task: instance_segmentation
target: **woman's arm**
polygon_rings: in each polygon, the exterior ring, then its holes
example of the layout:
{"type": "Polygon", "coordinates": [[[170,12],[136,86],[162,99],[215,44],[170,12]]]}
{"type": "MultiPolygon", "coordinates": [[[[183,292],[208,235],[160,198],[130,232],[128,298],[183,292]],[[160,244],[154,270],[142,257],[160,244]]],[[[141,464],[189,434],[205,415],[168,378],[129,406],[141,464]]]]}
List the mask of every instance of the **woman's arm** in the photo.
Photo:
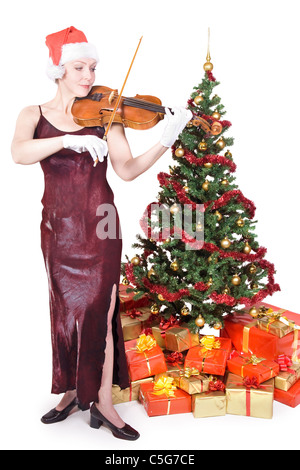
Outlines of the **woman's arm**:
{"type": "Polygon", "coordinates": [[[108,149],[113,169],[120,178],[126,181],[131,181],[146,171],[169,149],[160,143],[158,143],[143,154],[135,158],[133,158],[124,130],[123,125],[115,123],[111,127],[107,137],[108,149]]]}
{"type": "Polygon", "coordinates": [[[124,129],[122,124],[113,124],[107,136],[107,140],[109,153],[113,167],[116,173],[125,181],[131,181],[147,170],[172,146],[187,123],[193,116],[191,111],[183,108],[173,108],[172,112],[166,108],[167,122],[162,136],[159,142],[143,154],[135,158],[132,157],[131,151],[125,135],[124,129]]]}
{"type": "Polygon", "coordinates": [[[12,143],[11,148],[12,157],[15,163],[27,165],[36,163],[59,151],[63,148],[63,137],[57,137],[42,139],[33,139],[36,126],[38,122],[40,114],[39,110],[37,106],[30,106],[23,109],[20,114],[17,120],[15,132],[12,143]]]}

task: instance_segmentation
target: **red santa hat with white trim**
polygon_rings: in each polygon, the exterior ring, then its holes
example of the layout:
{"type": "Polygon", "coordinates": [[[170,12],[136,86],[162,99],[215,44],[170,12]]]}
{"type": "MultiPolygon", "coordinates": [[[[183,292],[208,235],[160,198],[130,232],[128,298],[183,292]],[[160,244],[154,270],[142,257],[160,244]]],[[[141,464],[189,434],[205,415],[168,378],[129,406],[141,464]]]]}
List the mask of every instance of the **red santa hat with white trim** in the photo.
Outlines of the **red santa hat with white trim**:
{"type": "Polygon", "coordinates": [[[81,31],[72,26],[64,30],[51,34],[46,37],[46,44],[49,49],[49,59],[46,71],[48,77],[55,81],[55,80],[63,77],[65,72],[64,64],[67,62],[82,58],[89,58],[94,59],[98,62],[99,60],[96,47],[87,41],[85,34],[81,31]]]}

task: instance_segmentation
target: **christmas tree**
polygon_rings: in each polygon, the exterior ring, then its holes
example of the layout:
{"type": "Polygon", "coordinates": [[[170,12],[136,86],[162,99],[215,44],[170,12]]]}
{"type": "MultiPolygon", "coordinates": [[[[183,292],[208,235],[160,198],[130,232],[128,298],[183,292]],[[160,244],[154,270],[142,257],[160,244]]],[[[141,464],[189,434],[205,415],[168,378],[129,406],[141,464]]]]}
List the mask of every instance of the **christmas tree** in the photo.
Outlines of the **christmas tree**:
{"type": "Polygon", "coordinates": [[[274,265],[265,259],[266,249],[259,246],[255,232],[255,204],[243,195],[236,183],[234,174],[236,167],[229,149],[234,143],[233,138],[226,135],[232,123],[222,118],[226,112],[219,96],[215,94],[215,88],[219,85],[212,73],[213,67],[209,51],[204,66],[205,73],[201,83],[194,88],[186,106],[193,112],[193,117],[172,147],[172,154],[175,164],[169,168],[169,173],[159,173],[158,178],[161,188],[157,201],[149,204],[140,222],[145,236],[137,235],[138,241],[131,246],[142,251],[131,259],[126,255],[127,262],[122,263],[123,283],[129,283],[134,287],[127,290],[136,292],[135,299],[145,294],[152,300],[152,312],[166,319],[186,322],[192,332],[199,332],[205,324],[218,330],[223,326],[222,318],[227,314],[242,310],[243,306],[249,308],[253,318],[258,314],[254,305],[281,288],[274,281],[274,265]]]}

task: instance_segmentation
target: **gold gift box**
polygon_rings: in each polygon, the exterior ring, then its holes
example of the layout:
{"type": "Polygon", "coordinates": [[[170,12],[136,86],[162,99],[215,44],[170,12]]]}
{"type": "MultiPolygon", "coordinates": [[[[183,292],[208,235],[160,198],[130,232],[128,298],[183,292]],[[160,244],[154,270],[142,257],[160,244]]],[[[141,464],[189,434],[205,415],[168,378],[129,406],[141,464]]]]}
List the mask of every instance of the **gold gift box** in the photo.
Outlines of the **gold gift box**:
{"type": "Polygon", "coordinates": [[[149,377],[144,379],[138,380],[131,382],[130,387],[127,388],[122,390],[120,388],[118,385],[113,385],[112,388],[112,397],[113,405],[126,402],[138,400],[140,388],[141,383],[153,382],[153,377],[149,377]]]}
{"type": "Polygon", "coordinates": [[[178,326],[172,327],[166,330],[165,335],[165,346],[167,350],[180,352],[187,350],[195,346],[199,345],[199,335],[190,332],[188,328],[182,325],[183,326],[178,326]]]}
{"type": "Polygon", "coordinates": [[[152,333],[157,343],[163,351],[166,347],[165,346],[165,339],[164,335],[161,334],[166,332],[159,327],[159,324],[156,325],[152,326],[152,333]]]}
{"type": "Polygon", "coordinates": [[[146,307],[140,307],[135,309],[143,314],[134,318],[132,318],[126,313],[121,312],[121,322],[124,340],[127,341],[135,339],[139,337],[142,331],[146,326],[148,320],[151,314],[150,308],[146,307]]]}
{"type": "Polygon", "coordinates": [[[191,395],[205,392],[209,390],[209,377],[205,375],[198,374],[196,375],[192,375],[188,377],[184,375],[184,369],[180,372],[178,371],[174,372],[170,372],[169,375],[174,378],[174,384],[179,388],[185,391],[191,395]]]}
{"type": "Polygon", "coordinates": [[[243,385],[243,380],[241,377],[231,373],[228,373],[226,384],[227,413],[235,415],[248,416],[259,418],[272,419],[273,415],[274,385],[274,379],[271,379],[258,386],[258,388],[248,388],[243,385]]]}
{"type": "Polygon", "coordinates": [[[192,412],[195,418],[200,418],[220,416],[226,416],[226,397],[225,392],[219,391],[209,391],[204,393],[192,394],[192,412]]]}
{"type": "Polygon", "coordinates": [[[272,334],[278,337],[278,338],[282,338],[293,331],[294,331],[294,329],[291,323],[290,324],[286,324],[281,321],[277,319],[271,317],[265,316],[263,317],[262,317],[257,320],[257,324],[258,328],[262,330],[272,334]]]}
{"type": "Polygon", "coordinates": [[[279,372],[278,376],[275,377],[275,388],[285,391],[288,391],[300,378],[300,364],[296,363],[295,363],[288,367],[288,369],[294,370],[295,374],[289,371],[283,372],[279,372]]]}

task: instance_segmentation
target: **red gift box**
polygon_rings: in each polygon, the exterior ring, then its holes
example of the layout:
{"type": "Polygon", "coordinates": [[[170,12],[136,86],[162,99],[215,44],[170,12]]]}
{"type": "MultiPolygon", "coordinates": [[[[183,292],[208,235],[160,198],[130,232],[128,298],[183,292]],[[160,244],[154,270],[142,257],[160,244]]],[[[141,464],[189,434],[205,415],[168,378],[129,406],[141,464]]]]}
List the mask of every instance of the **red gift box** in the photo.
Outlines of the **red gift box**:
{"type": "Polygon", "coordinates": [[[249,379],[256,378],[259,385],[260,384],[278,375],[279,371],[279,364],[273,361],[266,360],[263,358],[259,358],[249,353],[240,353],[234,350],[227,362],[227,367],[229,371],[236,375],[243,377],[249,377],[249,379]]]}
{"type": "Polygon", "coordinates": [[[274,399],[277,401],[293,408],[297,407],[300,403],[300,380],[298,380],[288,391],[284,391],[276,388],[274,390],[274,399]]]}
{"type": "Polygon", "coordinates": [[[128,366],[129,373],[131,381],[134,381],[167,371],[167,368],[164,355],[160,347],[156,343],[153,337],[144,335],[142,335],[137,339],[125,342],[125,350],[128,366]],[[148,343],[150,347],[142,347],[138,350],[137,348],[142,339],[146,343],[149,339],[148,343]]]}
{"type": "Polygon", "coordinates": [[[201,345],[190,348],[185,359],[185,366],[190,368],[194,367],[198,369],[200,373],[205,373],[223,376],[225,373],[227,360],[232,348],[231,340],[227,338],[217,338],[211,335],[207,335],[200,338],[201,345]],[[212,340],[205,344],[205,339],[212,340]]]}
{"type": "Polygon", "coordinates": [[[187,413],[192,411],[192,406],[191,395],[180,389],[174,390],[174,396],[169,396],[165,393],[157,394],[154,389],[155,385],[154,383],[143,383],[140,387],[139,401],[143,404],[148,416],[157,416],[183,413],[187,413]]]}
{"type": "MultiPolygon", "coordinates": [[[[224,321],[225,326],[221,333],[221,337],[226,337],[231,339],[234,346],[237,350],[251,353],[269,360],[273,360],[282,354],[293,357],[295,361],[300,357],[300,334],[298,329],[281,338],[260,329],[256,327],[257,321],[252,318],[248,313],[244,314],[240,314],[228,315],[224,321]]],[[[290,320],[294,320],[297,326],[300,322],[300,315],[287,311],[283,313],[290,320]]],[[[263,302],[255,306],[258,308],[262,306],[273,309],[275,312],[279,308],[263,302]]]]}
{"type": "Polygon", "coordinates": [[[125,312],[126,310],[130,310],[134,308],[138,308],[148,306],[150,303],[149,299],[145,295],[140,298],[137,300],[133,300],[133,298],[136,294],[136,292],[131,292],[127,293],[126,290],[128,287],[133,288],[133,286],[120,284],[119,287],[120,310],[120,312],[125,312]]]}

